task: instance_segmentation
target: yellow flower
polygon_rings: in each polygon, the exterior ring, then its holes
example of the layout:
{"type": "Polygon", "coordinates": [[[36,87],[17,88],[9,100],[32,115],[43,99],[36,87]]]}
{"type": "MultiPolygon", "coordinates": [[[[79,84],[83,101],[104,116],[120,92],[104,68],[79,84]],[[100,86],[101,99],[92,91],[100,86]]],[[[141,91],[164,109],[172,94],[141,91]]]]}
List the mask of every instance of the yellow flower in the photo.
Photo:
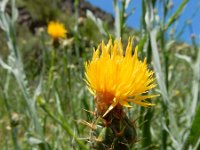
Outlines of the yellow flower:
{"type": "Polygon", "coordinates": [[[147,68],[146,57],[143,62],[139,60],[137,54],[138,48],[135,49],[134,55],[132,55],[132,39],[129,38],[128,44],[126,48],[125,55],[123,52],[123,48],[122,44],[120,40],[115,40],[113,45],[111,38],[106,46],[103,41],[98,47],[97,50],[93,52],[93,56],[91,61],[87,62],[85,65],[85,70],[86,82],[90,91],[95,97],[98,112],[102,115],[103,113],[103,117],[111,111],[111,110],[117,106],[132,107],[129,103],[130,102],[146,107],[154,105],[144,100],[144,99],[156,97],[158,95],[143,95],[148,91],[156,86],[153,82],[155,79],[153,76],[154,72],[147,68]]]}
{"type": "Polygon", "coordinates": [[[66,30],[63,24],[58,22],[52,21],[48,24],[48,28],[47,31],[48,29],[48,34],[55,40],[59,39],[60,38],[65,38],[66,36],[67,31],[66,30]]]}

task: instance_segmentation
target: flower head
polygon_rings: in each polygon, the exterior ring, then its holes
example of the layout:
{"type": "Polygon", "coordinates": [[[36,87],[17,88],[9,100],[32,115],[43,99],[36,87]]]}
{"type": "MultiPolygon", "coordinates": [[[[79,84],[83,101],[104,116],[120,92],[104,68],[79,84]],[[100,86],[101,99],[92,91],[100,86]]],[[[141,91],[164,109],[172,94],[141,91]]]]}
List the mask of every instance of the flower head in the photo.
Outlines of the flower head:
{"type": "Polygon", "coordinates": [[[124,53],[122,44],[120,40],[115,40],[113,45],[111,38],[106,46],[103,41],[93,53],[92,60],[85,64],[85,70],[86,82],[90,91],[95,97],[98,112],[104,116],[117,106],[132,107],[128,102],[132,102],[141,106],[147,107],[154,105],[144,100],[150,98],[157,96],[158,95],[143,95],[148,91],[156,86],[153,82],[155,79],[153,76],[154,72],[148,69],[147,66],[146,59],[143,61],[138,60],[137,51],[138,53],[138,48],[136,47],[133,56],[132,53],[132,41],[133,40],[129,39],[128,44],[126,48],[125,55],[124,53]]]}
{"type": "Polygon", "coordinates": [[[60,38],[65,38],[66,36],[67,31],[66,30],[63,24],[58,22],[51,21],[48,25],[48,29],[46,30],[48,30],[48,34],[55,40],[56,40],[60,38]]]}

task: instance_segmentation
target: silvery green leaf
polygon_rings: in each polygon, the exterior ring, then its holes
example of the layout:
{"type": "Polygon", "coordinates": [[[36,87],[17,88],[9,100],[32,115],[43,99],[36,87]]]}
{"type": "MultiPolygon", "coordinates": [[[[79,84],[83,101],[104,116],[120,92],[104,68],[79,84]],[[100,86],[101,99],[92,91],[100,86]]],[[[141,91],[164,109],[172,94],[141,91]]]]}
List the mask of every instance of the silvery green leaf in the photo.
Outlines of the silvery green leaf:
{"type": "Polygon", "coordinates": [[[121,28],[120,25],[121,25],[120,22],[120,11],[119,4],[117,0],[114,0],[114,4],[115,16],[116,14],[115,19],[115,34],[116,38],[120,38],[121,37],[120,28],[121,28]]]}
{"type": "Polygon", "coordinates": [[[132,1],[133,0],[125,0],[125,9],[127,9],[129,5],[132,1]]]}
{"type": "Polygon", "coordinates": [[[33,145],[37,145],[43,143],[43,141],[37,138],[33,137],[29,137],[28,140],[29,143],[33,145]]]}
{"type": "MultiPolygon", "coordinates": [[[[147,1],[146,5],[146,9],[147,11],[145,15],[145,20],[147,27],[148,30],[150,34],[150,42],[151,44],[153,65],[159,88],[160,88],[161,94],[163,98],[164,104],[167,108],[167,113],[168,111],[170,125],[172,126],[171,132],[174,138],[175,139],[177,140],[179,135],[175,133],[178,129],[175,117],[170,109],[170,101],[168,93],[165,82],[164,76],[162,71],[160,59],[157,42],[156,39],[159,27],[157,27],[153,25],[155,20],[153,13],[153,7],[151,1],[147,1]]],[[[172,144],[177,145],[177,144],[174,140],[172,144]]],[[[178,143],[180,143],[179,141],[178,143]]]]}
{"type": "Polygon", "coordinates": [[[12,21],[13,23],[17,21],[18,15],[18,10],[15,4],[15,0],[12,0],[12,21]]]}
{"type": "Polygon", "coordinates": [[[153,21],[153,7],[150,1],[147,1],[147,3],[145,3],[147,11],[146,10],[145,17],[145,21],[148,29],[151,30],[152,29],[153,21]]]}
{"type": "Polygon", "coordinates": [[[200,143],[200,136],[199,138],[195,146],[194,145],[194,150],[198,150],[200,143]]]}
{"type": "Polygon", "coordinates": [[[103,23],[101,19],[94,16],[94,15],[90,10],[86,10],[86,16],[92,20],[97,26],[99,30],[101,33],[102,34],[106,35],[106,31],[104,30],[103,23]]]}
{"type": "Polygon", "coordinates": [[[4,12],[7,4],[8,2],[8,0],[2,0],[0,3],[0,11],[4,12]]]}
{"type": "Polygon", "coordinates": [[[3,61],[1,57],[0,60],[0,64],[3,68],[8,70],[12,72],[12,68],[4,62],[3,61]]]}
{"type": "Polygon", "coordinates": [[[168,50],[172,47],[175,42],[174,40],[170,40],[166,45],[166,49],[168,50]]]}
{"type": "Polygon", "coordinates": [[[192,61],[190,57],[186,55],[176,53],[175,55],[176,57],[185,61],[189,63],[190,65],[192,61]]]}
{"type": "Polygon", "coordinates": [[[0,12],[0,28],[6,32],[9,32],[9,20],[10,20],[8,15],[3,12],[0,12]]]}

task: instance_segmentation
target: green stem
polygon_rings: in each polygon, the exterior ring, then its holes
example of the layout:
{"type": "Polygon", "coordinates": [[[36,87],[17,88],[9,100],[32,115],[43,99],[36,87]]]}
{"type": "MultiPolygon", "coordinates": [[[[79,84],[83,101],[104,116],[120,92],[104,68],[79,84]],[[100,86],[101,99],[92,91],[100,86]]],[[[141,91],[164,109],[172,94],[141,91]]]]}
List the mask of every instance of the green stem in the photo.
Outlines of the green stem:
{"type": "MultiPolygon", "coordinates": [[[[142,135],[144,136],[142,136],[144,139],[142,143],[142,147],[145,148],[150,148],[150,147],[152,144],[151,132],[150,129],[151,125],[151,121],[153,114],[153,110],[151,109],[147,109],[147,111],[145,115],[144,114],[143,122],[145,122],[142,128],[142,135]]],[[[152,60],[152,52],[150,40],[149,41],[147,55],[147,64],[150,64],[152,60]]],[[[141,109],[141,116],[143,113],[144,109],[141,109]]]]}
{"type": "Polygon", "coordinates": [[[145,20],[146,9],[145,4],[145,0],[142,0],[142,11],[141,24],[142,27],[140,28],[147,30],[147,28],[145,20]]]}
{"type": "MultiPolygon", "coordinates": [[[[21,148],[19,146],[17,136],[17,127],[13,127],[12,124],[11,110],[10,106],[8,102],[7,90],[4,90],[3,86],[1,86],[3,93],[3,98],[5,103],[6,109],[8,113],[9,123],[11,127],[11,131],[12,139],[14,147],[15,150],[20,150],[21,148]]],[[[8,83],[7,85],[8,87],[9,82],[9,78],[10,76],[8,72],[7,81],[6,83],[8,83]]]]}
{"type": "Polygon", "coordinates": [[[83,150],[88,150],[88,149],[85,144],[76,137],[73,132],[70,128],[71,127],[67,124],[62,122],[55,116],[44,106],[42,106],[42,109],[48,114],[50,118],[57,122],[61,127],[62,125],[62,127],[70,136],[74,138],[74,139],[83,150]]]}
{"type": "Polygon", "coordinates": [[[146,115],[145,113],[144,120],[145,122],[142,129],[142,136],[144,139],[142,142],[142,147],[145,148],[150,148],[152,144],[151,132],[150,130],[151,124],[151,120],[153,116],[153,112],[152,109],[148,109],[146,115]]]}
{"type": "MultiPolygon", "coordinates": [[[[160,30],[161,37],[160,41],[161,47],[163,54],[165,64],[164,62],[165,67],[164,65],[165,71],[165,79],[166,91],[168,92],[169,85],[168,78],[168,73],[169,63],[168,65],[169,53],[167,49],[166,50],[165,41],[165,34],[164,21],[163,24],[161,27],[161,32],[160,30]]],[[[168,133],[163,127],[162,130],[162,149],[165,150],[167,149],[167,145],[168,133]]],[[[168,109],[165,103],[162,103],[162,109],[163,107],[162,111],[163,110],[162,112],[165,119],[165,122],[167,127],[169,126],[169,122],[167,109],[168,109]]],[[[166,17],[166,14],[163,15],[166,17]]],[[[164,17],[163,22],[165,19],[164,17]]],[[[162,6],[165,7],[165,6],[166,5],[162,6]]]]}
{"type": "Polygon", "coordinates": [[[123,36],[124,22],[125,20],[125,8],[126,0],[122,0],[122,6],[120,14],[120,31],[121,39],[123,36]]]}
{"type": "Polygon", "coordinates": [[[48,82],[50,86],[51,84],[51,83],[53,79],[54,65],[55,58],[56,56],[55,51],[53,48],[51,51],[51,64],[48,77],[48,82]]]}

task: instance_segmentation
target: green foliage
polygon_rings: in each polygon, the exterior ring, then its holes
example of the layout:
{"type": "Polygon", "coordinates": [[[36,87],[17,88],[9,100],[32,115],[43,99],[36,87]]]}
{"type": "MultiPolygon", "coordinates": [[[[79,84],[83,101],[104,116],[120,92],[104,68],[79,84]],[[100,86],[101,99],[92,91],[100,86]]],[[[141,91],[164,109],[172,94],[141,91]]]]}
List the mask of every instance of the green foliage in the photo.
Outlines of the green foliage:
{"type": "Polygon", "coordinates": [[[32,15],[33,19],[35,19],[47,22],[47,21],[52,20],[58,19],[57,18],[57,16],[60,15],[60,10],[58,9],[59,5],[58,4],[62,1],[60,0],[51,0],[53,1],[45,0],[33,0],[35,1],[29,0],[21,0],[17,3],[22,6],[27,8],[31,14],[31,17],[32,15]]]}
{"type": "Polygon", "coordinates": [[[192,145],[192,147],[195,147],[196,143],[197,145],[196,147],[197,149],[200,148],[199,141],[198,141],[200,137],[200,130],[199,126],[200,122],[200,116],[199,118],[200,112],[200,106],[199,106],[196,113],[194,118],[193,121],[190,131],[190,134],[187,140],[185,147],[185,149],[186,149],[190,148],[188,147],[192,145]]]}

